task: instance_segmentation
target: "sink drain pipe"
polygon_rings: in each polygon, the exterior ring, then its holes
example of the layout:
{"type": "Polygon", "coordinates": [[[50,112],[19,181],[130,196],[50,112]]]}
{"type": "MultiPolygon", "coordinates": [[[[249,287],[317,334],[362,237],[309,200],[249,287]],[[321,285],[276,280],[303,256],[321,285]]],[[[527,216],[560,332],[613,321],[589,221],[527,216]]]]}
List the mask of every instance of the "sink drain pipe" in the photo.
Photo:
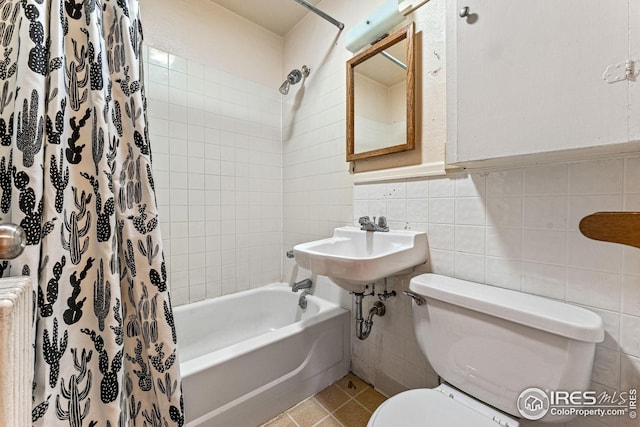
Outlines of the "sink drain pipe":
{"type": "Polygon", "coordinates": [[[373,324],[373,315],[384,316],[386,309],[384,305],[381,301],[376,301],[370,309],[366,321],[363,317],[362,312],[362,301],[365,293],[354,293],[356,310],[355,318],[356,322],[356,335],[358,339],[365,340],[370,335],[373,324]]]}

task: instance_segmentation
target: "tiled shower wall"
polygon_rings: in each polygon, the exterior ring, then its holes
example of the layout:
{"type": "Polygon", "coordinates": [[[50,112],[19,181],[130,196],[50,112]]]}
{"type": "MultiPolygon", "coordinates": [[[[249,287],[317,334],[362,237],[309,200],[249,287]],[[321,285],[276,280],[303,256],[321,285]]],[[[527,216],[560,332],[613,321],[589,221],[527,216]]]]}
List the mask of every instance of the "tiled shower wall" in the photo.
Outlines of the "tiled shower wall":
{"type": "MultiPolygon", "coordinates": [[[[580,218],[597,211],[640,210],[640,156],[615,159],[540,166],[486,173],[461,174],[448,177],[354,186],[354,218],[364,215],[386,215],[392,228],[405,228],[428,231],[430,269],[436,273],[545,296],[586,307],[602,317],[606,331],[605,341],[597,346],[592,379],[595,390],[624,391],[640,385],[640,249],[591,240],[582,236],[578,229],[580,218]]],[[[436,385],[437,378],[416,345],[413,331],[409,299],[403,296],[387,301],[387,316],[375,319],[374,334],[366,342],[354,341],[353,362],[355,372],[367,380],[380,383],[388,378],[408,388],[436,385]]],[[[609,426],[638,426],[625,417],[597,420],[577,418],[570,426],[599,426],[600,421],[609,426]]],[[[408,284],[398,282],[395,289],[402,290],[408,284]]]]}
{"type": "Polygon", "coordinates": [[[280,281],[282,218],[280,111],[280,95],[276,89],[259,85],[200,63],[149,47],[144,52],[149,124],[160,221],[168,264],[169,283],[175,306],[280,281]]]}

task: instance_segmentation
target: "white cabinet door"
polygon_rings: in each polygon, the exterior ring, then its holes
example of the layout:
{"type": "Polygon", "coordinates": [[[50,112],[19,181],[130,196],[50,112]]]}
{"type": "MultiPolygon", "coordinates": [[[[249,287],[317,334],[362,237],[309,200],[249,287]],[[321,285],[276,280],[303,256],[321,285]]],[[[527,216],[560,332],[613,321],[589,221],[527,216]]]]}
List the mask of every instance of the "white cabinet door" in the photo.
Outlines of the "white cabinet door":
{"type": "Polygon", "coordinates": [[[628,141],[629,82],[607,83],[602,75],[609,65],[627,61],[629,54],[629,2],[617,0],[459,0],[447,2],[447,162],[451,164],[619,143],[628,141]],[[468,7],[469,16],[464,18],[459,16],[462,7],[468,7]]]}

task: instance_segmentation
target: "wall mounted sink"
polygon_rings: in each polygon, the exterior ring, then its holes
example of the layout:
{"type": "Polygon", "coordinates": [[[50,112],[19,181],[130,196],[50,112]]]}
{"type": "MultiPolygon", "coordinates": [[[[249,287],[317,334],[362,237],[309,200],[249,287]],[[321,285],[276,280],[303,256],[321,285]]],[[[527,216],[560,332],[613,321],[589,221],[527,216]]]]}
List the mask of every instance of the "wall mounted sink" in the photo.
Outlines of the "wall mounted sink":
{"type": "Polygon", "coordinates": [[[339,286],[349,291],[359,293],[364,291],[366,285],[380,279],[401,273],[410,268],[423,263],[427,260],[427,244],[426,233],[406,230],[393,230],[386,232],[379,232],[363,231],[356,227],[341,227],[335,229],[333,237],[296,245],[293,249],[296,263],[301,267],[309,270],[313,273],[327,276],[339,286]]]}

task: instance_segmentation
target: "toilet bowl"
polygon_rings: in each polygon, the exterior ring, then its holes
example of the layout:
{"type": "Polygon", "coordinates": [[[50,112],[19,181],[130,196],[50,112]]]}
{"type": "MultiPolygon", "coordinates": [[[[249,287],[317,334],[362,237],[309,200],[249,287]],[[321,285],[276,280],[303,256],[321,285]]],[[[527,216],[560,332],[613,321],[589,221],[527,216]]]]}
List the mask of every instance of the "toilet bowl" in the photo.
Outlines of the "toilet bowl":
{"type": "Polygon", "coordinates": [[[533,295],[434,274],[423,274],[412,279],[409,286],[413,296],[412,311],[416,338],[420,348],[444,383],[433,389],[419,389],[406,391],[388,399],[372,415],[367,427],[431,427],[449,426],[456,427],[519,427],[519,417],[546,422],[565,422],[574,417],[549,411],[547,407],[523,408],[524,402],[531,398],[527,393],[534,388],[541,393],[552,390],[584,391],[589,387],[596,344],[604,339],[604,330],[601,318],[593,312],[580,307],[533,295]]]}
{"type": "Polygon", "coordinates": [[[519,427],[518,421],[480,402],[449,386],[443,384],[433,389],[418,389],[405,391],[387,400],[376,409],[366,427],[437,427],[442,426],[465,427],[519,427]]]}

